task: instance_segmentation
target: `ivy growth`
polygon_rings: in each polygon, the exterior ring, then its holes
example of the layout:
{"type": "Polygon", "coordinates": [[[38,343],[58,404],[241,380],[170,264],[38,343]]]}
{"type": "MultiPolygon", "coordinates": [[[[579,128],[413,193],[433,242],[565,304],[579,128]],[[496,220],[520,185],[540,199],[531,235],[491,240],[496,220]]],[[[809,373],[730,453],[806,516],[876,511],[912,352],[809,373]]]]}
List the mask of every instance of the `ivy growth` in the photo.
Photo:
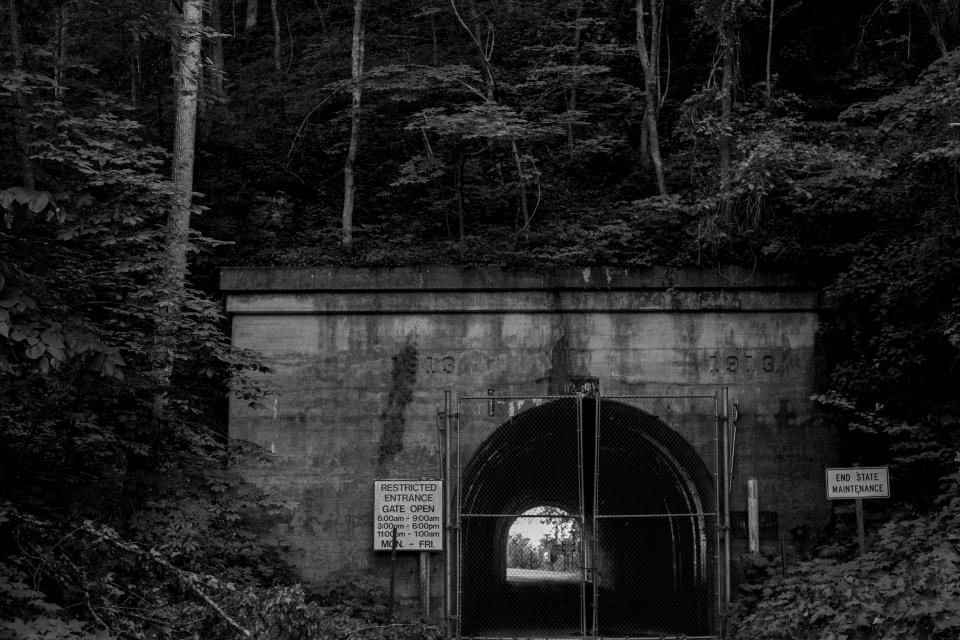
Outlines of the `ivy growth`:
{"type": "Polygon", "coordinates": [[[405,428],[407,407],[413,399],[413,390],[416,382],[418,369],[418,352],[411,339],[404,346],[392,359],[391,382],[387,403],[380,416],[381,432],[377,453],[377,474],[382,475],[391,459],[402,451],[405,428]]]}

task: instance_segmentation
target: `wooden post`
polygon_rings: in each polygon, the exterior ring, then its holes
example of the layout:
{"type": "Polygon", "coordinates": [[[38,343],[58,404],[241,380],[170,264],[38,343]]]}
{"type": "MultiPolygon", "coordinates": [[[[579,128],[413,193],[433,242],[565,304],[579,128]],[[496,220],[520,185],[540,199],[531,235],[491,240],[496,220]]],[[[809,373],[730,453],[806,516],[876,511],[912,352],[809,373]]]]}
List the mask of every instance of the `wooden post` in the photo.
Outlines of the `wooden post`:
{"type": "Polygon", "coordinates": [[[866,553],[864,520],[862,504],[862,499],[858,498],[855,500],[857,527],[858,534],[859,552],[861,556],[866,553]]]}
{"type": "Polygon", "coordinates": [[[397,557],[396,553],[397,543],[397,528],[395,525],[392,529],[391,554],[390,563],[391,563],[390,570],[389,595],[388,611],[387,615],[388,621],[392,620],[394,615],[395,586],[396,572],[396,565],[397,557]]]}
{"type": "MultiPolygon", "coordinates": [[[[866,552],[865,537],[865,531],[862,504],[862,498],[855,498],[855,508],[857,525],[859,552],[862,557],[866,552]]],[[[854,463],[853,468],[859,468],[859,463],[854,463]]]]}
{"type": "Polygon", "coordinates": [[[419,555],[419,597],[421,609],[421,618],[426,621],[430,619],[430,553],[426,551],[421,551],[419,555]]]}
{"type": "Polygon", "coordinates": [[[784,534],[780,532],[779,537],[780,552],[781,566],[781,575],[785,577],[787,575],[786,566],[785,545],[785,541],[784,534]]]}
{"type": "Polygon", "coordinates": [[[760,545],[759,526],[758,491],[758,481],[754,478],[748,478],[748,536],[749,552],[752,554],[758,554],[760,545]]]}

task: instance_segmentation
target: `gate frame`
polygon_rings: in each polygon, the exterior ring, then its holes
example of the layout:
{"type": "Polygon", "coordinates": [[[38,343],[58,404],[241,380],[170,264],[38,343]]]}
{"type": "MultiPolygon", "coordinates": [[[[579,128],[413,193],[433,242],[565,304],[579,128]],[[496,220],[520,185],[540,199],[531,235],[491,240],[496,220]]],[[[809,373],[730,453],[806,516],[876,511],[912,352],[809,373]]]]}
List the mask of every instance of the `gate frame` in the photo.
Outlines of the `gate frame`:
{"type": "MultiPolygon", "coordinates": [[[[600,442],[601,430],[600,415],[603,401],[616,401],[656,418],[668,428],[676,432],[673,426],[657,415],[650,413],[628,401],[659,401],[675,399],[688,400],[713,400],[715,417],[713,438],[714,450],[713,468],[707,470],[713,479],[713,512],[702,512],[695,514],[672,514],[707,516],[714,521],[713,587],[715,600],[713,610],[716,634],[694,636],[686,635],[674,636],[692,640],[718,640],[726,637],[726,622],[729,605],[729,577],[730,569],[729,546],[729,475],[727,471],[727,434],[726,399],[728,391],[725,386],[710,394],[697,393],[668,395],[664,394],[621,395],[603,396],[598,390],[595,395],[596,401],[596,442],[594,448],[596,459],[594,465],[593,530],[595,536],[598,529],[598,521],[606,518],[598,512],[600,489],[600,442]]],[[[593,638],[618,636],[595,636],[599,621],[599,582],[593,579],[593,617],[591,627],[594,631],[593,638]]],[[[671,514],[645,514],[644,517],[669,517],[671,514]]],[[[651,636],[648,640],[659,640],[670,636],[651,636]]],[[[631,636],[632,640],[647,640],[647,638],[631,636]]],[[[595,556],[592,562],[594,571],[598,563],[595,556]]],[[[690,444],[682,434],[678,434],[686,443],[690,444]]],[[[596,544],[593,548],[596,557],[596,544]]]]}
{"type": "MultiPolygon", "coordinates": [[[[587,385],[578,385],[575,393],[558,395],[494,395],[493,389],[488,389],[486,396],[458,395],[454,413],[451,390],[444,390],[444,409],[438,412],[438,454],[442,459],[446,543],[443,552],[444,574],[444,617],[446,636],[452,639],[481,638],[477,636],[462,636],[462,540],[461,517],[462,442],[460,436],[463,425],[461,409],[464,401],[489,403],[489,415],[494,415],[495,403],[513,400],[538,400],[550,402],[565,399],[575,399],[578,449],[579,523],[585,539],[585,514],[583,472],[583,399],[595,398],[595,438],[593,531],[596,532],[599,470],[599,423],[601,403],[604,399],[612,401],[625,400],[714,399],[715,426],[714,439],[716,449],[713,473],[714,484],[715,530],[714,577],[716,634],[700,636],[674,636],[697,640],[721,640],[727,637],[731,593],[730,556],[730,497],[732,474],[731,426],[736,427],[729,415],[729,387],[717,387],[713,394],[659,394],[603,396],[595,380],[587,385]],[[456,473],[454,478],[454,457],[456,473]]],[[[592,601],[590,613],[585,612],[587,572],[596,570],[596,546],[591,540],[591,562],[588,568],[586,561],[586,544],[581,544],[580,557],[581,625],[580,640],[591,640],[614,636],[597,636],[597,580],[591,576],[592,601]],[[589,634],[587,628],[587,614],[592,617],[589,634]]],[[[654,415],[669,428],[674,426],[654,415]]],[[[652,640],[670,636],[654,636],[652,640]]],[[[505,635],[495,640],[507,640],[505,635]]]]}

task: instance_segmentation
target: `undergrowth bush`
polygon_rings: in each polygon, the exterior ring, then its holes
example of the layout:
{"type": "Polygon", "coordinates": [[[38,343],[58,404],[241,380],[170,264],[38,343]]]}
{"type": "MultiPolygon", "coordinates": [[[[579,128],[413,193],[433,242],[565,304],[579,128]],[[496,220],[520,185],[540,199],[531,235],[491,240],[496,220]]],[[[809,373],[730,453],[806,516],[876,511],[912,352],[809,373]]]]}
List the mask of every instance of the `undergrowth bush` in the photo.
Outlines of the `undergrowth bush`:
{"type": "Polygon", "coordinates": [[[849,550],[836,545],[824,547],[818,557],[792,566],[785,578],[776,573],[747,592],[738,604],[733,621],[736,640],[878,640],[895,638],[899,640],[953,640],[960,636],[960,472],[947,478],[945,489],[934,511],[927,515],[897,519],[885,524],[870,540],[870,550],[862,557],[848,558],[849,550]]]}

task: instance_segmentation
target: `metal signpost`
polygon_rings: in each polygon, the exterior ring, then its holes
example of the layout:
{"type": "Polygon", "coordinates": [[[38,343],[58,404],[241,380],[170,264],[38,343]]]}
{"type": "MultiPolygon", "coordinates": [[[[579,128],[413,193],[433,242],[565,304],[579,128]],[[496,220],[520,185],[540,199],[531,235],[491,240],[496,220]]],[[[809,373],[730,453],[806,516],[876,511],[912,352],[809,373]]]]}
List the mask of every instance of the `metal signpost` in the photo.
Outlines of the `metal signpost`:
{"type": "Polygon", "coordinates": [[[889,485],[889,471],[887,467],[863,467],[855,466],[851,468],[826,468],[826,479],[827,499],[831,500],[846,499],[854,499],[856,504],[856,514],[860,555],[865,554],[865,539],[862,500],[873,498],[889,498],[890,494],[889,485]]]}

